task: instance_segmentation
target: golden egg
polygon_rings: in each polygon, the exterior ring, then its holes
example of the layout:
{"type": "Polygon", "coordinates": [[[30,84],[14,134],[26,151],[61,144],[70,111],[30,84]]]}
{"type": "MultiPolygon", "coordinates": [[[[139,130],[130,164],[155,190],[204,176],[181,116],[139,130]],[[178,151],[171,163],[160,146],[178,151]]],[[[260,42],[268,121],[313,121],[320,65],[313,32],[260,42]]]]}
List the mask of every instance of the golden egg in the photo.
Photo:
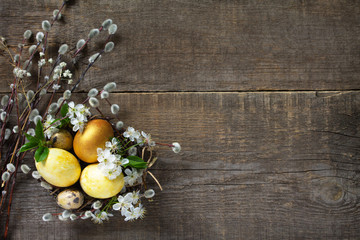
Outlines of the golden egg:
{"type": "Polygon", "coordinates": [[[100,119],[96,119],[88,122],[83,132],[78,131],[75,136],[73,143],[73,148],[76,155],[83,161],[89,163],[93,163],[97,162],[97,148],[105,148],[106,141],[110,141],[110,137],[111,139],[114,135],[112,125],[108,121],[100,119]]]}

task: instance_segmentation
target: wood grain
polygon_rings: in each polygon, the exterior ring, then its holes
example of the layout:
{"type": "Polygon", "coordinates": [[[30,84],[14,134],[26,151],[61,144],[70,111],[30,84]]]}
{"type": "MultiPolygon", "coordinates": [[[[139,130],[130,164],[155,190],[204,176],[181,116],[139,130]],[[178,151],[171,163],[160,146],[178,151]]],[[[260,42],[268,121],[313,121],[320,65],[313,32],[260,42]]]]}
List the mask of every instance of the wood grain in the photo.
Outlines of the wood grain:
{"type": "MultiPolygon", "coordinates": [[[[360,49],[360,3],[355,0],[335,0],[295,1],[281,0],[273,1],[245,0],[241,1],[179,0],[162,0],[150,1],[138,0],[116,1],[92,1],[71,1],[64,13],[63,22],[54,26],[49,38],[55,52],[60,44],[66,42],[73,47],[80,38],[85,38],[91,28],[99,27],[103,20],[110,17],[118,24],[119,30],[114,40],[116,44],[115,51],[103,58],[89,74],[80,89],[86,91],[92,87],[102,87],[104,81],[116,81],[120,86],[120,91],[236,91],[263,90],[349,90],[360,89],[359,53],[360,49]]],[[[25,30],[29,28],[35,32],[41,30],[41,21],[50,18],[52,10],[58,7],[60,2],[56,0],[47,1],[41,0],[34,1],[2,0],[0,8],[0,35],[5,36],[13,45],[19,43],[25,30]]],[[[87,53],[91,54],[104,43],[104,35],[91,43],[87,53]]],[[[5,64],[0,64],[0,79],[11,79],[11,72],[5,64]]],[[[5,83],[0,90],[7,91],[5,83]]]]}
{"type": "MultiPolygon", "coordinates": [[[[52,239],[104,239],[330,239],[357,239],[360,225],[359,204],[360,155],[359,140],[360,95],[356,92],[286,92],[278,93],[115,93],[110,100],[121,105],[119,117],[127,124],[150,133],[159,142],[180,141],[184,150],[177,156],[165,148],[158,149],[159,159],[153,171],[164,187],[164,192],[158,191],[154,182],[149,180],[157,192],[154,203],[146,203],[148,214],[144,220],[126,224],[119,215],[101,227],[90,222],[42,222],[41,217],[43,213],[60,209],[30,176],[21,174],[18,180],[11,223],[12,239],[43,239],[42,235],[52,239]]],[[[83,99],[85,95],[77,94],[77,101],[83,99]]],[[[109,109],[103,105],[103,111],[109,114],[109,109]]]]}

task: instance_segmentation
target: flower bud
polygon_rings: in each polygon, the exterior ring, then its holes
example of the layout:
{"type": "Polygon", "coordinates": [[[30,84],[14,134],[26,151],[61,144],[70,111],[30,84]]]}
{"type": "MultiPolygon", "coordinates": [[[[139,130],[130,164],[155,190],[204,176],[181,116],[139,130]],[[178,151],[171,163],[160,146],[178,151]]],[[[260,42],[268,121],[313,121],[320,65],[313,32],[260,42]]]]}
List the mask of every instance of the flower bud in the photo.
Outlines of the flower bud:
{"type": "Polygon", "coordinates": [[[96,53],[92,55],[89,59],[89,63],[91,63],[96,62],[94,61],[101,57],[100,53],[96,53]]]}
{"type": "Polygon", "coordinates": [[[114,47],[114,43],[112,42],[108,42],[105,46],[104,51],[107,53],[112,51],[114,47]]]}
{"type": "Polygon", "coordinates": [[[22,164],[20,168],[21,170],[24,174],[28,174],[30,171],[31,170],[29,166],[25,164],[22,164]]]}
{"type": "Polygon", "coordinates": [[[38,115],[34,117],[34,121],[35,125],[40,121],[41,123],[42,119],[42,116],[38,115]]]}
{"type": "Polygon", "coordinates": [[[181,151],[181,147],[179,143],[177,142],[172,143],[173,146],[172,149],[174,153],[179,153],[181,151]]]}
{"type": "Polygon", "coordinates": [[[32,173],[32,177],[36,179],[40,179],[41,177],[41,176],[38,171],[33,171],[32,173]]]}
{"type": "Polygon", "coordinates": [[[47,213],[43,215],[42,220],[45,221],[51,221],[53,218],[51,213],[47,213]]]}
{"type": "Polygon", "coordinates": [[[96,108],[99,106],[99,101],[94,97],[90,97],[89,102],[89,103],[91,107],[96,108]]]}
{"type": "Polygon", "coordinates": [[[116,124],[116,128],[117,130],[121,130],[121,129],[124,125],[125,124],[121,121],[118,121],[116,124]]]}
{"type": "Polygon", "coordinates": [[[57,103],[52,103],[49,107],[48,112],[50,113],[54,113],[58,110],[59,106],[57,103]]]}
{"type": "Polygon", "coordinates": [[[19,132],[19,127],[17,125],[13,127],[13,131],[15,134],[19,132]]]}
{"type": "Polygon", "coordinates": [[[14,173],[16,169],[14,165],[15,164],[9,163],[6,165],[7,170],[12,173],[13,171],[14,173]]]}
{"type": "Polygon", "coordinates": [[[43,180],[40,184],[40,186],[48,190],[52,190],[53,187],[49,184],[47,182],[43,182],[43,180]]]}
{"type": "Polygon", "coordinates": [[[29,55],[32,55],[36,49],[36,45],[32,45],[31,47],[30,45],[28,52],[29,50],[29,55]]]}
{"type": "Polygon", "coordinates": [[[108,92],[104,90],[102,91],[100,97],[101,95],[101,99],[107,99],[109,96],[109,92],[108,92]]]}
{"type": "Polygon", "coordinates": [[[24,39],[28,39],[27,40],[31,37],[32,33],[32,31],[30,30],[26,30],[24,33],[24,39]]]}
{"type": "Polygon", "coordinates": [[[6,173],[5,171],[2,175],[2,181],[6,182],[7,181],[10,179],[10,173],[6,171],[6,173]]]}
{"type": "Polygon", "coordinates": [[[12,132],[9,128],[6,128],[5,130],[5,134],[4,139],[7,140],[8,140],[12,132]]]}
{"type": "Polygon", "coordinates": [[[89,32],[88,37],[90,39],[91,39],[95,37],[99,34],[99,30],[97,29],[93,29],[89,32]]]}
{"type": "Polygon", "coordinates": [[[63,94],[63,99],[67,99],[66,100],[70,99],[71,95],[71,91],[69,90],[65,90],[63,94]]]}
{"type": "Polygon", "coordinates": [[[153,189],[149,189],[145,191],[144,194],[145,198],[151,198],[155,196],[155,191],[153,189]]]}
{"type": "Polygon", "coordinates": [[[109,82],[111,83],[107,83],[104,87],[104,90],[108,92],[113,92],[111,91],[115,90],[116,86],[116,83],[114,82],[109,82]]]}
{"type": "Polygon", "coordinates": [[[27,93],[27,99],[30,103],[31,102],[33,97],[34,97],[34,93],[35,94],[33,90],[29,90],[27,93]]]}
{"type": "Polygon", "coordinates": [[[7,117],[7,113],[6,112],[2,112],[0,115],[0,119],[3,123],[7,117]]]}
{"type": "Polygon", "coordinates": [[[83,39],[81,39],[77,42],[76,47],[78,49],[79,49],[84,45],[86,41],[83,39]]]}
{"type": "Polygon", "coordinates": [[[49,32],[51,28],[51,25],[49,21],[48,20],[44,20],[42,23],[42,27],[44,31],[49,32]]]}
{"type": "Polygon", "coordinates": [[[1,105],[5,107],[8,103],[9,99],[9,96],[8,95],[4,95],[1,99],[1,105]]]}
{"type": "Polygon", "coordinates": [[[110,35],[115,34],[117,30],[117,25],[115,24],[111,24],[109,27],[108,31],[110,35]]]}
{"type": "Polygon", "coordinates": [[[37,42],[42,42],[42,41],[44,37],[44,36],[43,32],[39,32],[36,34],[36,38],[37,42]]]}
{"type": "Polygon", "coordinates": [[[98,90],[95,88],[91,88],[93,89],[90,89],[88,93],[88,97],[94,97],[98,95],[98,90]]]}
{"type": "Polygon", "coordinates": [[[112,104],[111,107],[111,113],[115,115],[116,114],[118,113],[120,109],[119,105],[115,104],[112,104]]]}
{"type": "Polygon", "coordinates": [[[53,18],[54,20],[58,20],[61,19],[62,16],[61,13],[60,14],[58,9],[55,9],[53,12],[53,18]]]}
{"type": "Polygon", "coordinates": [[[33,121],[36,116],[39,115],[39,111],[37,109],[33,109],[30,114],[29,116],[29,120],[32,121],[33,121]]]}
{"type": "Polygon", "coordinates": [[[61,45],[58,51],[59,54],[61,55],[65,54],[68,50],[68,45],[66,44],[62,44],[64,45],[61,45]]]}
{"type": "Polygon", "coordinates": [[[47,92],[48,91],[44,88],[42,89],[41,90],[39,94],[41,96],[45,95],[47,92]]]}
{"type": "Polygon", "coordinates": [[[105,20],[102,24],[103,29],[106,30],[107,30],[110,25],[112,24],[112,20],[110,19],[106,19],[108,20],[105,20]]]}

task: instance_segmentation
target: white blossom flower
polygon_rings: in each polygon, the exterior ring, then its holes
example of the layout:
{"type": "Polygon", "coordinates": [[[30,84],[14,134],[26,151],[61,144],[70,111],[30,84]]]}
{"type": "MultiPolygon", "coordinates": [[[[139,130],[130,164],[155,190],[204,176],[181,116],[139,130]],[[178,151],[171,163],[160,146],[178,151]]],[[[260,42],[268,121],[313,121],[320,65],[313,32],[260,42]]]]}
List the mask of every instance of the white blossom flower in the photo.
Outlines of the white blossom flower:
{"type": "Polygon", "coordinates": [[[128,167],[127,170],[126,168],[124,172],[128,176],[124,177],[125,185],[133,186],[138,180],[138,178],[142,176],[142,171],[141,174],[136,170],[138,169],[132,168],[132,170],[131,171],[128,167]]]}
{"type": "Polygon", "coordinates": [[[132,141],[134,141],[134,140],[139,138],[140,137],[140,133],[132,127],[128,127],[126,131],[123,134],[124,137],[128,138],[132,141]]]}
{"type": "Polygon", "coordinates": [[[44,134],[48,137],[46,138],[51,138],[51,136],[59,131],[60,130],[56,127],[62,123],[59,121],[53,123],[55,119],[52,115],[48,114],[45,122],[44,123],[44,129],[47,129],[44,132],[44,134]]]}
{"type": "Polygon", "coordinates": [[[146,133],[142,131],[141,134],[144,138],[144,141],[149,145],[147,146],[154,147],[156,145],[155,140],[154,142],[151,138],[151,135],[150,134],[146,134],[146,133]]]}
{"type": "Polygon", "coordinates": [[[51,65],[53,63],[53,59],[51,58],[49,58],[48,61],[51,65]]]}
{"type": "Polygon", "coordinates": [[[105,147],[110,149],[113,153],[114,152],[119,148],[119,142],[114,136],[114,139],[113,137],[111,141],[112,142],[108,141],[105,143],[105,147]]]}
{"type": "Polygon", "coordinates": [[[132,203],[135,204],[139,201],[140,197],[140,192],[139,190],[137,191],[135,193],[135,191],[127,193],[125,197],[126,197],[131,200],[132,203]]]}
{"type": "Polygon", "coordinates": [[[42,218],[44,222],[45,221],[51,221],[52,219],[52,214],[51,213],[47,213],[45,214],[44,214],[42,218]]]}
{"type": "Polygon", "coordinates": [[[64,62],[62,62],[58,65],[62,68],[66,67],[67,64],[64,62]]]}
{"type": "Polygon", "coordinates": [[[85,118],[81,118],[77,117],[78,118],[71,118],[70,122],[73,126],[72,130],[75,132],[77,132],[79,130],[81,132],[83,132],[84,128],[86,123],[85,118]]]}
{"type": "Polygon", "coordinates": [[[104,222],[102,221],[108,220],[110,219],[108,218],[113,216],[113,215],[109,213],[107,213],[103,211],[98,210],[93,214],[92,215],[92,220],[94,223],[101,224],[104,222]]]}
{"type": "Polygon", "coordinates": [[[59,90],[61,86],[62,85],[57,84],[53,84],[52,88],[55,90],[59,90]]]}
{"type": "Polygon", "coordinates": [[[138,207],[130,206],[130,208],[128,209],[123,208],[122,211],[123,216],[125,216],[125,221],[134,220],[139,218],[143,218],[145,213],[145,209],[143,208],[141,204],[140,203],[138,207]],[[123,210],[124,209],[126,210],[123,210]]]}
{"type": "Polygon", "coordinates": [[[64,71],[63,76],[66,77],[71,78],[72,76],[72,74],[70,70],[68,69],[64,71]]]}
{"type": "Polygon", "coordinates": [[[113,209],[119,211],[117,210],[121,210],[123,208],[130,208],[130,207],[132,204],[132,200],[129,195],[128,197],[127,195],[123,196],[119,195],[117,201],[118,199],[118,203],[117,203],[113,205],[113,209]]]}

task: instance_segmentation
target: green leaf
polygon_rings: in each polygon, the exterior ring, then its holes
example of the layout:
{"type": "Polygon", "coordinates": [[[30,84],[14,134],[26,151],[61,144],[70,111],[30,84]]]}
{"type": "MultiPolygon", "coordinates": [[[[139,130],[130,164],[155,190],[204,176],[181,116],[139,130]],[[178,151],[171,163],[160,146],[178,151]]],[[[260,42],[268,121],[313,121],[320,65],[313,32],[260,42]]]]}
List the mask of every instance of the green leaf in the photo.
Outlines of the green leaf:
{"type": "Polygon", "coordinates": [[[36,161],[36,162],[40,162],[44,161],[47,157],[49,153],[49,148],[41,146],[42,147],[39,147],[36,151],[34,156],[36,161]]]}
{"type": "Polygon", "coordinates": [[[129,163],[124,165],[124,167],[128,167],[128,166],[139,169],[145,169],[147,167],[147,163],[143,161],[143,159],[139,157],[135,156],[128,156],[127,158],[129,161],[129,163]]]}
{"type": "Polygon", "coordinates": [[[64,103],[62,107],[61,108],[60,112],[62,117],[65,117],[68,112],[69,107],[67,103],[64,103]]]}
{"type": "Polygon", "coordinates": [[[20,152],[24,152],[32,149],[38,146],[38,143],[36,142],[29,142],[25,144],[21,147],[19,152],[22,153],[20,152]]]}
{"type": "Polygon", "coordinates": [[[43,131],[43,126],[41,122],[42,121],[38,121],[36,125],[35,132],[36,139],[37,137],[40,141],[44,141],[45,139],[45,137],[43,131]]]}
{"type": "Polygon", "coordinates": [[[143,159],[137,156],[129,156],[126,158],[130,160],[129,161],[131,160],[137,162],[144,162],[143,159]]]}
{"type": "Polygon", "coordinates": [[[39,144],[40,142],[40,140],[26,133],[25,134],[25,135],[27,139],[28,140],[30,140],[28,141],[34,143],[39,144]]]}

